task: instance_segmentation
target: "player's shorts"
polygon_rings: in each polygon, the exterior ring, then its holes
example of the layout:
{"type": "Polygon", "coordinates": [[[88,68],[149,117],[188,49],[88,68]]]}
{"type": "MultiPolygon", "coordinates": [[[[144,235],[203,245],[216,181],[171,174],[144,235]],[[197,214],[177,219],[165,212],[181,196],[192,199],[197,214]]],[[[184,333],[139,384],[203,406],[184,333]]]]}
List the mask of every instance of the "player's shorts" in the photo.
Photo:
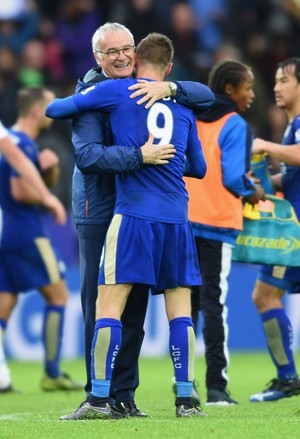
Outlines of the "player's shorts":
{"type": "Polygon", "coordinates": [[[98,284],[143,284],[153,288],[154,293],[180,286],[191,286],[201,284],[201,279],[195,243],[191,227],[189,222],[182,224],[172,224],[155,222],[125,215],[116,214],[113,218],[108,231],[101,259],[98,284]]]}
{"type": "Polygon", "coordinates": [[[33,242],[32,242],[17,248],[0,250],[0,291],[5,292],[17,293],[40,288],[50,284],[54,284],[65,277],[65,266],[59,255],[58,251],[53,248],[49,239],[45,237],[36,238],[33,242]]]}
{"type": "Polygon", "coordinates": [[[300,267],[293,267],[275,266],[265,265],[261,267],[258,275],[258,279],[263,282],[281,289],[286,291],[292,294],[296,293],[300,293],[300,267]]]}

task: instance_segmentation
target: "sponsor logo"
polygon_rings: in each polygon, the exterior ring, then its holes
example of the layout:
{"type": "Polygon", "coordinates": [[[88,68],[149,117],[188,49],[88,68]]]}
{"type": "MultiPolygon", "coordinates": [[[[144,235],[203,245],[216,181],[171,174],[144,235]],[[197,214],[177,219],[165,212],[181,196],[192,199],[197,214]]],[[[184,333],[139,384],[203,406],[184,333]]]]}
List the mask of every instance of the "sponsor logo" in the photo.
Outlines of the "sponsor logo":
{"type": "Polygon", "coordinates": [[[293,237],[289,235],[285,237],[281,237],[277,239],[246,235],[239,235],[236,241],[236,245],[242,245],[252,247],[261,248],[265,248],[279,250],[281,255],[286,254],[299,249],[300,247],[300,241],[293,237]]]}

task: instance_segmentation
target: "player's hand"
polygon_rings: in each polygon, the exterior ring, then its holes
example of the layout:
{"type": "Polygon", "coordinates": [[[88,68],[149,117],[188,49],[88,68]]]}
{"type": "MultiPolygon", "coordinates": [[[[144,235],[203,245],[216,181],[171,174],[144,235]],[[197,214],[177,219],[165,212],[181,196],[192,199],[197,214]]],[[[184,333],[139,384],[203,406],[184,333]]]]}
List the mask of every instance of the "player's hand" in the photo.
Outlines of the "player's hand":
{"type": "Polygon", "coordinates": [[[252,154],[260,154],[265,152],[265,149],[266,141],[260,138],[255,138],[253,142],[252,149],[252,154]]]}
{"type": "Polygon", "coordinates": [[[59,159],[56,153],[52,150],[47,148],[47,149],[42,150],[39,154],[39,164],[42,171],[44,171],[48,169],[58,165],[59,163],[59,159]]]}
{"type": "Polygon", "coordinates": [[[263,187],[259,184],[255,184],[255,191],[251,196],[245,197],[244,196],[244,201],[245,201],[251,204],[255,204],[259,202],[260,200],[264,201],[266,199],[265,197],[265,193],[263,187]]]}
{"type": "Polygon", "coordinates": [[[66,223],[67,217],[66,211],[63,205],[59,199],[54,195],[50,192],[43,198],[43,205],[54,215],[56,223],[62,225],[66,223]]]}
{"type": "Polygon", "coordinates": [[[173,158],[176,152],[176,150],[172,144],[164,145],[157,145],[153,144],[154,136],[150,133],[147,141],[141,148],[143,159],[143,164],[154,165],[160,165],[169,163],[169,160],[173,158]]]}
{"type": "Polygon", "coordinates": [[[145,106],[146,109],[150,108],[157,100],[170,96],[171,91],[169,87],[168,82],[163,81],[151,82],[144,80],[138,80],[138,83],[133,85],[128,88],[130,90],[137,90],[129,96],[131,99],[141,96],[144,96],[136,102],[139,105],[141,105],[146,102],[148,103],[145,106]]]}

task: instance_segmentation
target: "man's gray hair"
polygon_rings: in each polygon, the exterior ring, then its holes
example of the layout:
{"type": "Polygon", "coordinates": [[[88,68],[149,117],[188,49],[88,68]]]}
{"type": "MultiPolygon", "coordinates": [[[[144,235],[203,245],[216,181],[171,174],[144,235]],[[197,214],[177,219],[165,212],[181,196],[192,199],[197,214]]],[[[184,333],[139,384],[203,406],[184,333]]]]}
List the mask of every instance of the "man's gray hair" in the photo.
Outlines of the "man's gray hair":
{"type": "Polygon", "coordinates": [[[93,35],[92,40],[92,48],[94,53],[98,51],[99,49],[99,43],[107,32],[116,31],[124,31],[128,33],[132,40],[132,45],[134,45],[134,38],[130,30],[123,25],[119,23],[116,22],[112,23],[108,22],[98,28],[93,35]]]}

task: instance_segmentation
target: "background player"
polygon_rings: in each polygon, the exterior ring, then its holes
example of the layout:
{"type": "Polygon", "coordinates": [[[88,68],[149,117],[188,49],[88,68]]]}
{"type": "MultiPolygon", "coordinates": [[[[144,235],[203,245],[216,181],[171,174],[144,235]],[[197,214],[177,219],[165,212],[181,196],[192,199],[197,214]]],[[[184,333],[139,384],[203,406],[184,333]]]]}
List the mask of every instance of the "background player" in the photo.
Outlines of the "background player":
{"type": "MultiPolygon", "coordinates": [[[[11,391],[12,387],[8,369],[5,360],[3,344],[4,333],[11,313],[17,301],[18,293],[37,288],[46,300],[43,329],[43,342],[45,350],[45,373],[41,383],[42,390],[75,390],[83,388],[60,370],[60,356],[65,309],[68,295],[64,278],[64,264],[53,248],[43,224],[43,201],[40,193],[11,167],[3,155],[0,161],[0,206],[2,221],[0,234],[0,361],[2,372],[6,374],[6,379],[2,384],[1,392],[11,391]]],[[[42,130],[49,128],[52,121],[45,117],[44,112],[47,105],[55,97],[52,92],[44,88],[26,88],[19,90],[17,101],[18,118],[10,133],[19,148],[41,172],[48,184],[53,185],[58,178],[58,157],[50,150],[45,150],[40,153],[34,140],[42,130]]]]}
{"type": "MultiPolygon", "coordinates": [[[[283,398],[300,394],[300,385],[292,349],[293,331],[292,325],[281,300],[285,292],[300,293],[300,267],[293,268],[274,266],[261,266],[253,293],[253,300],[261,319],[269,351],[277,372],[277,377],[272,379],[265,390],[250,397],[250,401],[257,402],[273,401],[283,398]]],[[[253,153],[265,152],[274,158],[282,162],[282,172],[271,177],[276,190],[283,192],[284,196],[293,206],[298,219],[300,221],[300,58],[294,57],[280,63],[276,72],[274,89],[276,105],[286,111],[288,119],[288,125],[285,131],[281,145],[255,138],[253,153]]]]}
{"type": "Polygon", "coordinates": [[[64,224],[66,221],[66,212],[61,202],[49,191],[37,170],[33,164],[27,158],[16,146],[9,137],[8,132],[7,132],[0,120],[0,152],[5,156],[7,161],[25,178],[28,180],[39,193],[41,197],[41,203],[55,215],[56,221],[60,224],[64,224]]]}

